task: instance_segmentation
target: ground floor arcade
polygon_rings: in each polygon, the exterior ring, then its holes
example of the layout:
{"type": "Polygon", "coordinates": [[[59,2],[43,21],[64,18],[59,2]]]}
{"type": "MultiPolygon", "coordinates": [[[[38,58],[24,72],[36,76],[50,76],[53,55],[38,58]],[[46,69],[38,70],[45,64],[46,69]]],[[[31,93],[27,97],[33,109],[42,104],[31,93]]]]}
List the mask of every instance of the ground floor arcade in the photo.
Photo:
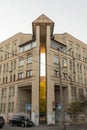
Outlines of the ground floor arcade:
{"type": "MultiPolygon", "coordinates": [[[[27,82],[24,83],[22,82],[19,84],[9,86],[1,88],[0,89],[0,102],[1,100],[0,107],[0,113],[6,115],[6,116],[10,114],[27,113],[29,117],[37,125],[41,124],[39,123],[55,124],[58,120],[58,114],[54,109],[53,101],[54,102],[56,102],[58,106],[59,103],[60,105],[60,86],[56,84],[52,83],[49,89],[47,87],[46,94],[47,95],[46,102],[46,112],[44,113],[40,113],[40,106],[39,101],[40,103],[39,92],[39,87],[34,83],[36,82],[31,82],[31,83],[27,81],[27,82]]],[[[63,96],[63,106],[66,106],[68,101],[68,87],[64,86],[62,86],[63,96]]]]}

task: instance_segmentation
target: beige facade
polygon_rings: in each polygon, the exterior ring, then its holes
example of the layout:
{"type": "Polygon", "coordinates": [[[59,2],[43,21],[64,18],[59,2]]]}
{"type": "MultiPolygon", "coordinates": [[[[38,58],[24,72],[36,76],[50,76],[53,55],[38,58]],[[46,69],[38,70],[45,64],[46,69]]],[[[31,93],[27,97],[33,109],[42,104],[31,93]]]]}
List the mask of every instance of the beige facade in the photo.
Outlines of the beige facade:
{"type": "Polygon", "coordinates": [[[48,18],[48,17],[43,14],[33,22],[32,25],[33,34],[27,34],[19,33],[8,39],[0,43],[0,113],[6,115],[10,113],[14,114],[22,112],[25,113],[26,111],[30,114],[30,118],[31,118],[37,126],[40,122],[44,120],[47,124],[55,124],[57,120],[56,117],[55,111],[53,111],[53,102],[57,101],[57,104],[60,104],[60,84],[62,87],[63,108],[66,109],[67,105],[81,96],[81,94],[86,94],[87,80],[87,45],[74,37],[67,33],[61,34],[53,34],[54,24],[54,22],[48,18]],[[45,46],[42,44],[46,44],[46,55],[45,53],[46,61],[45,59],[46,82],[45,89],[46,87],[45,106],[45,118],[40,117],[40,70],[41,65],[40,62],[40,46],[45,46]],[[60,63],[61,74],[62,80],[60,78],[59,71],[59,61],[60,63]],[[29,110],[26,109],[26,104],[29,104],[29,110]],[[64,65],[68,66],[64,69],[63,67],[64,65]]]}

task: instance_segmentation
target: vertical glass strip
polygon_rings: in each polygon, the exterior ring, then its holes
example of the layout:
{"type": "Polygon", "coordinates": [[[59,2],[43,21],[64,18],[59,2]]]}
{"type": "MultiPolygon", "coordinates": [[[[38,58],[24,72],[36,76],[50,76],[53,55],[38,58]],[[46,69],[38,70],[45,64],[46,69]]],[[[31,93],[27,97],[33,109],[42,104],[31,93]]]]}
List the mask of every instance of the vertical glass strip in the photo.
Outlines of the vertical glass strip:
{"type": "Polygon", "coordinates": [[[41,122],[46,121],[46,60],[45,47],[43,49],[41,46],[40,50],[41,48],[40,53],[40,121],[43,121],[41,122]]]}

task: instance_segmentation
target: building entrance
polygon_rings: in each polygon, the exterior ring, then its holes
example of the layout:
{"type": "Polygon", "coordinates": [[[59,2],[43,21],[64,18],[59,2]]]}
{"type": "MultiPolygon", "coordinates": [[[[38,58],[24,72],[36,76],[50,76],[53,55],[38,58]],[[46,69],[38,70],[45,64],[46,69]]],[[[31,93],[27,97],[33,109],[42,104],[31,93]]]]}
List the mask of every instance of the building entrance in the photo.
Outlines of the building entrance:
{"type": "Polygon", "coordinates": [[[61,119],[62,117],[61,116],[62,115],[62,109],[63,109],[63,111],[64,113],[63,114],[65,119],[65,112],[66,112],[66,108],[67,108],[68,96],[67,96],[68,95],[68,90],[67,87],[62,86],[62,95],[60,95],[60,86],[55,85],[54,93],[55,92],[55,103],[56,103],[56,109],[55,109],[55,120],[57,124],[57,122],[61,122],[61,119]],[[62,96],[62,99],[63,99],[62,101],[63,101],[63,103],[61,107],[61,96],[62,96]],[[63,108],[62,108],[63,107],[63,108]]]}
{"type": "Polygon", "coordinates": [[[30,119],[31,117],[31,108],[32,104],[31,99],[32,94],[31,90],[32,92],[31,87],[27,86],[23,86],[25,87],[19,87],[18,90],[18,113],[26,113],[29,117],[30,119]],[[30,108],[26,108],[29,107],[30,106],[30,108]]]}

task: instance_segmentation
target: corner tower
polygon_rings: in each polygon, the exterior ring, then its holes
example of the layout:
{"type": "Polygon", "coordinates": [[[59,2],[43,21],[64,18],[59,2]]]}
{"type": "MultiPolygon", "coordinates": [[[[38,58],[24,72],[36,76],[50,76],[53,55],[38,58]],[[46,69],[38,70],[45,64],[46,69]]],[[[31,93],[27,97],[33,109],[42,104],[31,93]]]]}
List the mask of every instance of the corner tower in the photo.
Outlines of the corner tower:
{"type": "Polygon", "coordinates": [[[35,20],[32,24],[33,32],[33,38],[36,39],[38,47],[39,53],[39,121],[42,122],[47,122],[47,97],[48,85],[47,80],[48,82],[47,75],[48,59],[48,55],[50,43],[50,40],[53,35],[54,23],[53,21],[49,19],[46,15],[43,14],[35,20]]]}

